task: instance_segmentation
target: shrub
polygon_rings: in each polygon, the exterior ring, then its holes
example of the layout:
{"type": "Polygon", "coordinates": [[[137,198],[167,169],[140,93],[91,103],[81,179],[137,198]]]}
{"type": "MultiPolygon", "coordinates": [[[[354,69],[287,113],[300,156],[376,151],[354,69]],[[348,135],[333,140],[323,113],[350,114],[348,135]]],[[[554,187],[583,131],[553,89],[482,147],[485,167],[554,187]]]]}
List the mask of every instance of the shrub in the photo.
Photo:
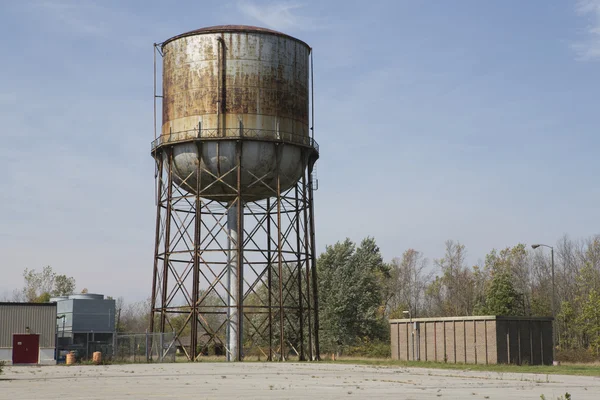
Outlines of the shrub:
{"type": "Polygon", "coordinates": [[[5,361],[0,361],[0,374],[2,374],[4,365],[5,365],[5,361]]]}
{"type": "Polygon", "coordinates": [[[347,355],[350,356],[368,357],[375,358],[391,358],[391,347],[389,342],[377,341],[372,341],[366,340],[361,343],[348,349],[347,355]]]}
{"type": "Polygon", "coordinates": [[[579,348],[581,349],[577,349],[561,350],[556,352],[556,357],[557,361],[563,362],[580,363],[589,363],[599,361],[599,357],[595,355],[592,351],[585,349],[579,348]]]}

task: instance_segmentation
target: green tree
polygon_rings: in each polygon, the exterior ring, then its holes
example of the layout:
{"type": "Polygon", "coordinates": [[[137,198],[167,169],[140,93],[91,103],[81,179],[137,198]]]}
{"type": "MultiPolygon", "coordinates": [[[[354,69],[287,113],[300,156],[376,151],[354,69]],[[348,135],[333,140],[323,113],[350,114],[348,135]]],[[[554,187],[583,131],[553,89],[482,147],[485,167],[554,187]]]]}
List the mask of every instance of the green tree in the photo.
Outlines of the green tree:
{"type": "Polygon", "coordinates": [[[582,300],[582,311],[577,318],[577,323],[581,326],[583,334],[585,335],[591,349],[595,351],[596,355],[600,354],[600,293],[596,289],[592,289],[586,298],[582,300]]]}
{"type": "Polygon", "coordinates": [[[49,301],[50,297],[55,296],[61,296],[73,294],[75,289],[75,278],[56,274],[50,266],[45,266],[42,271],[38,272],[34,270],[25,269],[23,274],[25,285],[22,292],[26,301],[39,303],[49,301]]]}
{"type": "Polygon", "coordinates": [[[578,334],[577,333],[577,329],[573,327],[575,319],[575,314],[572,302],[568,301],[563,301],[560,305],[560,309],[556,317],[555,327],[557,328],[559,346],[562,350],[574,348],[576,346],[578,334]]]}
{"type": "Polygon", "coordinates": [[[381,276],[389,276],[389,268],[383,261],[380,251],[373,238],[365,238],[357,249],[353,242],[347,239],[332,246],[327,246],[326,250],[319,258],[317,265],[319,277],[321,343],[325,351],[334,351],[339,354],[350,346],[365,340],[378,340],[385,339],[388,333],[388,327],[381,311],[382,298],[381,276]]]}
{"type": "Polygon", "coordinates": [[[522,274],[522,263],[526,253],[524,245],[520,244],[512,248],[506,248],[499,252],[493,250],[486,257],[485,267],[490,276],[490,280],[486,283],[485,296],[483,300],[476,309],[477,314],[513,316],[521,316],[525,315],[524,293],[518,289],[515,283],[522,274]]]}
{"type": "Polygon", "coordinates": [[[580,270],[576,280],[576,294],[571,306],[572,309],[570,323],[565,326],[567,332],[562,332],[562,336],[566,336],[571,341],[562,343],[566,348],[567,344],[575,347],[592,348],[597,354],[600,349],[600,271],[595,267],[591,256],[586,263],[580,270]]]}
{"type": "Polygon", "coordinates": [[[498,271],[492,278],[486,291],[486,295],[484,304],[476,312],[481,315],[519,316],[524,315],[520,294],[516,290],[513,285],[511,275],[505,271],[498,271]]]}

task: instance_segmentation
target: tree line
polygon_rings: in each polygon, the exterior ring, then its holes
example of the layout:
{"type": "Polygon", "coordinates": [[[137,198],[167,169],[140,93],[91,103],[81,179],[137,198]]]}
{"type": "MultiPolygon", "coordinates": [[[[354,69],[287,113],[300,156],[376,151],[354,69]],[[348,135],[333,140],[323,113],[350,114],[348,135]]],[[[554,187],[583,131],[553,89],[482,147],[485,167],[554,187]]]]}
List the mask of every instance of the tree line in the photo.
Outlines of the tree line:
{"type": "MultiPolygon", "coordinates": [[[[438,317],[484,315],[527,316],[552,316],[552,295],[554,291],[554,307],[556,339],[558,355],[575,353],[598,357],[600,353],[600,235],[581,240],[573,240],[564,235],[554,246],[554,286],[552,282],[552,263],[550,250],[534,249],[523,243],[501,249],[493,249],[476,265],[467,264],[467,248],[458,241],[447,240],[443,258],[430,260],[417,249],[407,249],[398,257],[385,261],[374,238],[368,237],[357,244],[348,239],[327,246],[317,259],[321,351],[339,354],[389,356],[389,320],[399,318],[438,317]]],[[[49,266],[40,271],[24,270],[24,289],[15,292],[13,301],[46,302],[52,296],[74,294],[76,282],[73,278],[57,274],[49,266]]],[[[144,332],[149,326],[150,300],[127,304],[120,296],[116,300],[117,316],[116,324],[118,332],[144,332]]],[[[185,322],[185,317],[173,318],[173,329],[178,330],[185,322]]],[[[298,330],[296,326],[286,326],[287,337],[293,337],[298,330]]],[[[286,301],[295,301],[291,295],[286,301]]],[[[252,297],[244,301],[252,303],[252,297]]]]}
{"type": "MultiPolygon", "coordinates": [[[[11,296],[3,295],[0,301],[17,302],[46,303],[53,297],[70,295],[75,293],[76,285],[75,279],[66,275],[56,273],[51,266],[46,266],[39,272],[34,269],[25,269],[23,273],[24,284],[23,288],[14,290],[11,296]]],[[[83,289],[82,293],[87,292],[87,289],[83,289]]]]}
{"type": "MultiPolygon", "coordinates": [[[[388,321],[395,318],[488,315],[523,316],[552,316],[552,296],[553,290],[551,252],[533,248],[522,243],[502,249],[492,249],[481,262],[471,266],[467,262],[467,248],[459,242],[450,240],[445,243],[445,253],[442,258],[429,261],[422,252],[409,248],[400,256],[385,263],[374,238],[367,237],[357,245],[348,239],[327,247],[318,260],[321,332],[321,346],[324,351],[342,353],[366,352],[379,342],[382,354],[389,350],[384,347],[389,341],[388,321]]],[[[583,351],[598,357],[600,351],[600,235],[577,241],[565,236],[554,247],[554,297],[556,339],[558,352],[583,351]]]]}

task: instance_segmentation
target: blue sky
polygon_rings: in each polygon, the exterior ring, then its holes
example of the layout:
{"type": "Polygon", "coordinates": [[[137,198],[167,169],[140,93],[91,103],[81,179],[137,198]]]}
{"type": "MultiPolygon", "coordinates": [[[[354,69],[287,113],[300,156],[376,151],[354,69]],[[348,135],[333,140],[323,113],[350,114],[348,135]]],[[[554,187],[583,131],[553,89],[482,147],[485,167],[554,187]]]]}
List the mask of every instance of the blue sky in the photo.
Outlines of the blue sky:
{"type": "Polygon", "coordinates": [[[154,226],[154,167],[149,151],[153,135],[152,108],[152,44],[189,30],[218,24],[249,24],[280,30],[304,40],[315,49],[316,136],[322,153],[318,165],[319,190],[316,195],[318,249],[348,236],[357,241],[368,235],[375,237],[387,260],[412,247],[431,259],[443,257],[445,239],[457,240],[466,245],[471,263],[475,263],[491,249],[538,241],[553,244],[564,234],[580,239],[598,233],[600,186],[598,176],[600,65],[600,0],[572,1],[353,1],[286,2],[240,1],[200,2],[128,1],[2,1],[1,8],[0,119],[2,123],[0,199],[0,297],[22,285],[22,270],[50,265],[58,272],[74,276],[80,288],[137,301],[150,295],[154,226]]]}

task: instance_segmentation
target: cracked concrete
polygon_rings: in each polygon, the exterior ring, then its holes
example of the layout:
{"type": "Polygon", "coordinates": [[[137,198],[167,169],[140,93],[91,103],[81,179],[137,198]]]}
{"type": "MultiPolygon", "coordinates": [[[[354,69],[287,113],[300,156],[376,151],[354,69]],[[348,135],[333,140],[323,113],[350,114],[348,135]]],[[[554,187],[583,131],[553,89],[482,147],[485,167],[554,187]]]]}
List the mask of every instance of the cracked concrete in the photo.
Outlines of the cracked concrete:
{"type": "Polygon", "coordinates": [[[600,391],[600,377],[589,377],[444,370],[414,368],[308,363],[203,363],[147,364],[96,366],[51,366],[35,367],[13,366],[5,368],[5,372],[0,378],[0,399],[108,399],[112,400],[131,399],[231,399],[235,398],[256,399],[326,399],[353,398],[452,399],[539,399],[542,394],[549,400],[554,400],[568,392],[575,400],[598,399],[600,391]]]}

